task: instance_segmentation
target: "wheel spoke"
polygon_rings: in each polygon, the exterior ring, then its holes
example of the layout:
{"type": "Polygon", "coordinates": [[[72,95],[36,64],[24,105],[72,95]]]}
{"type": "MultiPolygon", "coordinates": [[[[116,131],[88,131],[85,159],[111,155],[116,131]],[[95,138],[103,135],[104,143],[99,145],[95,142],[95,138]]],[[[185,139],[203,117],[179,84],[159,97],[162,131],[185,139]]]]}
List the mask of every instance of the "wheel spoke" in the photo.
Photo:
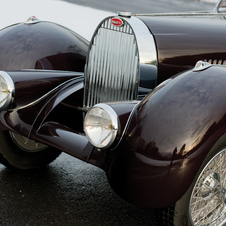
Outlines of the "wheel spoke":
{"type": "Polygon", "coordinates": [[[30,152],[37,152],[43,150],[48,147],[46,145],[35,141],[26,137],[16,133],[10,132],[10,135],[14,143],[18,146],[25,151],[30,152]]]}
{"type": "Polygon", "coordinates": [[[190,204],[191,217],[194,225],[222,225],[225,220],[226,209],[225,192],[224,194],[226,179],[226,160],[225,149],[223,151],[214,156],[208,163],[201,173],[193,189],[190,204]]]}
{"type": "MultiPolygon", "coordinates": [[[[219,206],[223,203],[221,203],[219,202],[217,205],[206,213],[204,214],[206,215],[202,216],[203,217],[199,219],[196,223],[200,223],[202,221],[209,215],[211,215],[209,214],[213,212],[213,210],[214,210],[219,206]]],[[[206,207],[204,205],[203,210],[204,210],[208,207],[206,207]]],[[[193,217],[196,219],[197,214],[193,217]]]]}

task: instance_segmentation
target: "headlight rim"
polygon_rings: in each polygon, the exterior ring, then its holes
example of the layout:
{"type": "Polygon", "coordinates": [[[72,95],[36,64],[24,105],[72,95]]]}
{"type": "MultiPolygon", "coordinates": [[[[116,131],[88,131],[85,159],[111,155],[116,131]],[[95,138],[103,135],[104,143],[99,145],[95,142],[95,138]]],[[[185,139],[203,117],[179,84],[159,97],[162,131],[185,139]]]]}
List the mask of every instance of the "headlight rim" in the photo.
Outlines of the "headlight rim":
{"type": "Polygon", "coordinates": [[[11,77],[8,73],[4,71],[0,71],[0,80],[2,77],[5,81],[7,86],[7,91],[8,93],[7,98],[4,104],[0,107],[0,111],[3,110],[7,109],[12,103],[14,99],[15,93],[15,86],[13,81],[11,77]]]}
{"type": "Polygon", "coordinates": [[[86,114],[84,121],[84,128],[85,134],[88,139],[92,145],[93,145],[97,148],[102,149],[106,149],[108,148],[113,144],[116,139],[119,129],[119,120],[118,116],[114,110],[111,106],[105,103],[99,103],[90,108],[86,114]],[[90,111],[95,108],[100,108],[108,114],[111,120],[112,128],[112,136],[110,140],[107,145],[103,146],[98,145],[94,143],[87,132],[86,127],[86,122],[90,111]]]}

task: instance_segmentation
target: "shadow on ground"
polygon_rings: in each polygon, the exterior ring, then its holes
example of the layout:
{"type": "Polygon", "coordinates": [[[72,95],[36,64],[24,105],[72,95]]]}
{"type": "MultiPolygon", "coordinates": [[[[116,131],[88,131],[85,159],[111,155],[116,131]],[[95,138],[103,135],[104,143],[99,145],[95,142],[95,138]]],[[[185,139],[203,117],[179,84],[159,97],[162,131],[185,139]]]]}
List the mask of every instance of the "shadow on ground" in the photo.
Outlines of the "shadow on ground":
{"type": "Polygon", "coordinates": [[[105,174],[102,170],[82,162],[63,153],[60,157],[47,167],[40,170],[26,171],[10,170],[0,165],[0,188],[1,192],[0,205],[0,219],[1,225],[8,226],[43,225],[66,225],[87,226],[108,225],[121,226],[125,225],[136,226],[140,225],[145,226],[155,226],[156,222],[152,210],[143,208],[139,208],[124,201],[115,194],[108,184],[105,174]]]}

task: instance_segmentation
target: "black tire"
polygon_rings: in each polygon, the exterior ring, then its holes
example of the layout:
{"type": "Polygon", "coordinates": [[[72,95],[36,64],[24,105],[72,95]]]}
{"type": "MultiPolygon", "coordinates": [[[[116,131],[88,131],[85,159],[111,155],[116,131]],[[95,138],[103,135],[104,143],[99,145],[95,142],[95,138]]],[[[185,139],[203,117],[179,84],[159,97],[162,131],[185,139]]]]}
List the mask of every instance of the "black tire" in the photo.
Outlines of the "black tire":
{"type": "Polygon", "coordinates": [[[159,225],[180,226],[192,226],[197,225],[204,226],[222,225],[226,220],[226,137],[225,135],[221,137],[208,154],[201,166],[194,180],[189,188],[182,198],[173,205],[169,207],[163,208],[156,210],[159,225]]]}
{"type": "Polygon", "coordinates": [[[25,170],[38,168],[43,167],[47,165],[57,158],[61,153],[61,151],[52,147],[42,144],[26,138],[18,134],[7,131],[0,131],[0,163],[8,167],[16,168],[25,170]],[[26,142],[21,142],[26,139],[26,142]]]}

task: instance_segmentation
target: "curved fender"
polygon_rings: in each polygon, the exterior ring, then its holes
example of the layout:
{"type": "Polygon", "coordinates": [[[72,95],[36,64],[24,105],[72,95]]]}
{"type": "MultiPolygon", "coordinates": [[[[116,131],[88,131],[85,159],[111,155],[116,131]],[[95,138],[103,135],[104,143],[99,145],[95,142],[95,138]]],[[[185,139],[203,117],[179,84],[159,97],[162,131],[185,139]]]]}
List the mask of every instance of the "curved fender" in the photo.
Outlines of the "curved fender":
{"type": "MultiPolygon", "coordinates": [[[[33,129],[38,130],[42,125],[44,121],[51,111],[62,101],[72,94],[75,93],[79,96],[78,91],[79,91],[83,89],[83,77],[82,80],[80,79],[75,80],[71,82],[65,87],[54,95],[49,98],[48,102],[45,103],[34,121],[32,128],[33,129]]],[[[82,97],[81,98],[82,100],[82,97]]]]}
{"type": "Polygon", "coordinates": [[[171,205],[178,201],[187,190],[191,184],[198,170],[206,156],[215,143],[220,139],[226,131],[226,67],[216,65],[202,71],[197,72],[191,71],[186,72],[174,78],[164,86],[159,86],[140,103],[135,112],[123,141],[114,153],[111,164],[107,173],[109,181],[113,189],[121,196],[128,201],[141,206],[158,208],[171,205]]]}
{"type": "Polygon", "coordinates": [[[59,102],[67,97],[71,94],[83,88],[83,73],[73,72],[52,71],[36,70],[22,70],[20,71],[7,72],[11,77],[14,83],[15,89],[15,96],[11,108],[6,111],[0,112],[0,130],[11,130],[19,133],[25,136],[28,136],[34,124],[40,116],[44,109],[48,108],[50,112],[59,102]],[[53,106],[50,104],[51,100],[55,100],[53,106]]]}
{"type": "Polygon", "coordinates": [[[0,69],[6,71],[10,70],[31,69],[39,69],[58,70],[71,71],[84,72],[84,68],[89,42],[71,30],[55,23],[37,20],[32,23],[20,23],[12,25],[0,30],[0,69]]]}

